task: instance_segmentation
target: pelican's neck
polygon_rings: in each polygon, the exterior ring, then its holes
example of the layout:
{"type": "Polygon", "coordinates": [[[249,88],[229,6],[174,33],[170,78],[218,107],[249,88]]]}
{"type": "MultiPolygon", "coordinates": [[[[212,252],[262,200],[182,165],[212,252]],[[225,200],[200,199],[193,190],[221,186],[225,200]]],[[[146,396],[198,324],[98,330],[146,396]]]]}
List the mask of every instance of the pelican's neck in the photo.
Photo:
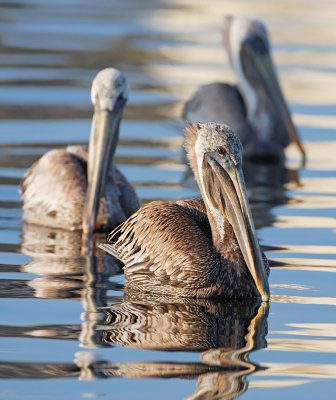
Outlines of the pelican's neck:
{"type": "MultiPolygon", "coordinates": [[[[242,64],[241,59],[241,44],[236,38],[240,36],[240,32],[232,31],[230,37],[231,59],[232,66],[235,73],[238,79],[238,86],[244,101],[247,111],[247,115],[249,120],[251,120],[255,114],[257,109],[258,103],[258,98],[256,93],[253,87],[247,79],[244,73],[242,64]]],[[[235,26],[231,29],[237,30],[239,28],[235,26]]]]}
{"type": "Polygon", "coordinates": [[[243,98],[247,114],[247,119],[252,126],[257,129],[259,133],[262,137],[264,132],[266,136],[270,128],[271,120],[270,116],[273,112],[266,99],[263,99],[254,86],[247,78],[244,72],[241,59],[240,49],[240,45],[237,41],[233,39],[233,35],[231,35],[232,61],[231,60],[232,66],[238,79],[238,88],[243,98]]]}
{"type": "Polygon", "coordinates": [[[270,115],[273,111],[269,106],[266,100],[262,99],[253,85],[248,80],[244,75],[240,61],[235,60],[234,64],[234,68],[237,74],[238,78],[238,84],[239,90],[243,98],[246,109],[247,115],[247,119],[251,124],[259,130],[267,131],[269,127],[270,122],[270,115]]]}
{"type": "Polygon", "coordinates": [[[266,99],[263,99],[250,82],[246,79],[243,73],[239,78],[238,86],[241,94],[244,100],[245,105],[247,113],[247,120],[252,128],[257,132],[259,139],[267,141],[269,138],[269,132],[272,131],[273,117],[272,119],[273,111],[266,99]]]}
{"type": "Polygon", "coordinates": [[[233,64],[238,78],[238,87],[241,94],[244,100],[245,105],[247,114],[247,119],[251,121],[255,116],[259,107],[259,100],[256,92],[254,88],[246,78],[243,72],[240,60],[234,60],[233,64]]]}
{"type": "Polygon", "coordinates": [[[239,253],[242,259],[241,251],[232,227],[224,215],[220,215],[218,209],[214,214],[213,210],[213,206],[211,210],[205,199],[205,202],[209,223],[211,228],[212,238],[212,242],[214,247],[218,253],[220,253],[223,258],[231,263],[236,263],[238,258],[236,257],[239,253]]]}
{"type": "Polygon", "coordinates": [[[214,209],[211,205],[207,203],[207,200],[205,200],[206,210],[207,208],[207,214],[209,222],[211,229],[212,237],[212,241],[214,246],[218,252],[222,253],[227,235],[227,226],[226,221],[224,216],[220,214],[218,210],[214,209]]]}

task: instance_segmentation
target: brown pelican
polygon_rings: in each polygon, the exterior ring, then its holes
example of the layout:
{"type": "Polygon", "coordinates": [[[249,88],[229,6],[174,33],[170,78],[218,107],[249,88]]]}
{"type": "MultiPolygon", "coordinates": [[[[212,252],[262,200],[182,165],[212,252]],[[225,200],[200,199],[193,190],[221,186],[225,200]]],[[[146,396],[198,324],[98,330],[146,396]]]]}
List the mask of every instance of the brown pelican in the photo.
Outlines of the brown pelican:
{"type": "Polygon", "coordinates": [[[296,143],[304,159],[305,153],[282,93],[271,58],[269,41],[265,25],[259,20],[229,16],[225,18],[223,35],[230,62],[238,81],[237,86],[218,82],[202,85],[184,107],[183,117],[189,122],[201,122],[214,121],[220,123],[225,123],[232,127],[239,136],[244,148],[244,158],[282,159],[284,155],[284,148],[292,141],[296,143]]]}
{"type": "Polygon", "coordinates": [[[21,184],[24,219],[26,223],[41,225],[70,230],[77,230],[82,228],[85,233],[89,233],[95,230],[106,230],[114,227],[122,222],[140,207],[140,203],[132,187],[121,172],[115,167],[113,159],[119,136],[119,126],[123,109],[128,97],[127,79],[117,70],[110,67],[99,72],[93,80],[91,92],[91,97],[94,108],[94,113],[88,149],[83,146],[69,146],[64,150],[59,149],[51,150],[30,167],[21,184]]]}
{"type": "Polygon", "coordinates": [[[107,240],[114,243],[101,245],[105,250],[120,259],[124,264],[126,287],[143,292],[154,292],[177,297],[250,297],[261,296],[263,300],[269,300],[269,289],[267,275],[268,265],[260,250],[247,198],[242,169],[242,147],[238,138],[228,126],[213,123],[188,125],[185,132],[185,149],[204,200],[191,200],[172,202],[157,201],[147,204],[111,233],[107,240]]]}

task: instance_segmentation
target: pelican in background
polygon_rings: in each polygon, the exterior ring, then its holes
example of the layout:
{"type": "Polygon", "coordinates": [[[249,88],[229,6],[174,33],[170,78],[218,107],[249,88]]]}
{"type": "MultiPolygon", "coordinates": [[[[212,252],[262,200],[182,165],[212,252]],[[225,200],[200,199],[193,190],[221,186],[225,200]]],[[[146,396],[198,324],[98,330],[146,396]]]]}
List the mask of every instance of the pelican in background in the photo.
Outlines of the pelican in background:
{"type": "Polygon", "coordinates": [[[133,188],[124,176],[114,165],[114,155],[119,137],[119,127],[123,109],[128,97],[128,87],[126,79],[117,69],[108,68],[99,72],[93,80],[91,92],[91,98],[94,108],[94,112],[88,149],[84,146],[69,146],[65,149],[55,149],[48,152],[29,168],[21,184],[21,189],[23,205],[23,218],[26,223],[41,225],[69,230],[78,230],[83,229],[83,233],[90,233],[94,231],[105,231],[114,227],[122,222],[140,207],[140,202],[133,188]]]}
{"type": "Polygon", "coordinates": [[[305,152],[291,117],[279,84],[270,54],[270,45],[266,28],[264,24],[258,20],[239,17],[227,16],[224,22],[223,36],[230,62],[238,81],[236,85],[217,82],[201,86],[186,104],[183,113],[183,118],[190,122],[202,122],[213,121],[219,123],[225,123],[232,127],[239,137],[243,145],[245,158],[254,159],[275,160],[284,159],[284,149],[291,141],[295,143],[305,160],[305,152]]]}
{"type": "Polygon", "coordinates": [[[111,233],[108,238],[109,243],[100,246],[104,249],[124,262],[125,280],[125,287],[135,291],[156,293],[167,296],[209,298],[213,297],[240,298],[260,297],[265,301],[269,300],[268,264],[260,249],[247,198],[242,169],[242,147],[238,138],[228,126],[213,123],[188,125],[185,132],[185,145],[190,164],[200,189],[203,200],[192,200],[163,202],[158,201],[147,204],[111,233]]]}

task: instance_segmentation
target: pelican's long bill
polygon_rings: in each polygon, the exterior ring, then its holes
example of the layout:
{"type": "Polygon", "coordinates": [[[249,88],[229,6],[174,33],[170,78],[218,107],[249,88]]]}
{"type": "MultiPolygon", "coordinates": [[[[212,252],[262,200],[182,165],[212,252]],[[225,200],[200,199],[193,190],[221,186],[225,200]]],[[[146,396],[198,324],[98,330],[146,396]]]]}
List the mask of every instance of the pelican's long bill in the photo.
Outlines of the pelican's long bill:
{"type": "Polygon", "coordinates": [[[263,47],[259,41],[256,45],[252,39],[251,42],[247,41],[243,46],[241,52],[241,59],[245,72],[259,76],[254,76],[254,79],[258,81],[260,85],[264,90],[270,102],[273,103],[275,109],[279,114],[279,120],[284,126],[285,131],[288,133],[289,137],[297,146],[303,157],[305,157],[305,151],[298,135],[298,133],[294,125],[280,87],[273,64],[269,51],[269,49],[263,47]],[[247,65],[250,61],[252,65],[247,65]]]}
{"type": "Polygon", "coordinates": [[[263,301],[268,301],[270,296],[269,287],[266,271],[255,229],[247,197],[244,180],[240,165],[236,166],[232,160],[227,156],[221,156],[217,153],[207,153],[206,160],[210,166],[214,174],[214,178],[218,180],[218,195],[216,203],[216,208],[224,208],[220,211],[226,216],[232,227],[245,261],[259,293],[263,301]]]}
{"type": "Polygon", "coordinates": [[[108,170],[114,155],[115,150],[118,142],[119,132],[119,126],[123,107],[126,101],[121,95],[116,101],[111,111],[106,109],[95,109],[91,131],[88,155],[88,183],[86,196],[83,213],[83,231],[85,234],[92,233],[95,228],[97,215],[99,210],[99,204],[102,188],[106,180],[108,170]]]}

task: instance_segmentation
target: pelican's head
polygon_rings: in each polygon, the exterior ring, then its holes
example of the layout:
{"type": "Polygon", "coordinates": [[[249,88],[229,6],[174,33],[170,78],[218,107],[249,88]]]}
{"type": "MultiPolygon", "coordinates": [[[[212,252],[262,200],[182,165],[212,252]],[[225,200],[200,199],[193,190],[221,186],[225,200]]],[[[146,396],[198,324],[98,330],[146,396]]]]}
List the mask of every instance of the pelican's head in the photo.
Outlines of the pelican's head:
{"type": "Polygon", "coordinates": [[[93,80],[91,91],[91,100],[95,110],[114,112],[116,112],[118,108],[123,107],[128,98],[128,86],[126,78],[119,70],[112,68],[106,68],[98,73],[93,80]]]}
{"type": "Polygon", "coordinates": [[[187,154],[199,185],[205,203],[212,219],[215,223],[218,236],[224,241],[224,225],[225,220],[231,225],[247,267],[252,277],[256,287],[263,300],[269,300],[269,288],[266,270],[256,233],[247,197],[242,168],[242,146],[239,139],[227,125],[212,123],[205,124],[192,124],[187,127],[185,133],[185,143],[187,154]]]}
{"type": "Polygon", "coordinates": [[[253,155],[278,156],[283,153],[283,149],[291,140],[296,143],[304,156],[304,151],[283,96],[276,74],[271,57],[270,43],[265,25],[259,20],[240,17],[226,16],[224,22],[223,37],[230,61],[238,80],[238,84],[246,105],[248,119],[254,128],[255,136],[244,145],[245,156],[253,155]]]}
{"type": "Polygon", "coordinates": [[[95,228],[96,219],[98,212],[100,196],[107,177],[108,170],[113,159],[119,136],[119,126],[123,109],[127,101],[128,95],[128,87],[126,79],[121,72],[113,68],[106,68],[98,73],[93,80],[91,92],[91,98],[94,109],[94,114],[92,124],[89,147],[88,162],[88,186],[84,208],[83,221],[83,231],[90,234],[95,228]]]}
{"type": "Polygon", "coordinates": [[[255,19],[251,19],[243,17],[236,17],[229,15],[224,17],[223,36],[225,46],[227,49],[229,58],[234,68],[235,66],[235,58],[239,57],[239,54],[242,48],[249,45],[254,48],[254,51],[270,52],[270,45],[267,30],[262,21],[255,19]]]}

